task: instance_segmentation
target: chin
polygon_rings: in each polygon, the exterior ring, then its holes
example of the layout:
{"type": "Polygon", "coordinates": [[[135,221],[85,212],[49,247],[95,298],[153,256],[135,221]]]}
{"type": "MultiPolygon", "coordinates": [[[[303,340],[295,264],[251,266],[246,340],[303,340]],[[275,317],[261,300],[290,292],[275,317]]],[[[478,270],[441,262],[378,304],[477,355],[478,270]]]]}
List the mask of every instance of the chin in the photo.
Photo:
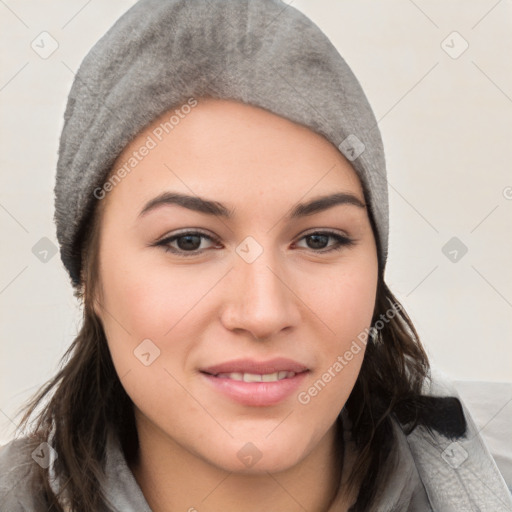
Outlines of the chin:
{"type": "Polygon", "coordinates": [[[261,440],[241,442],[233,439],[227,446],[217,445],[221,449],[216,453],[207,455],[207,459],[214,465],[230,472],[248,474],[264,474],[268,472],[273,473],[287,470],[300,462],[304,456],[306,446],[301,444],[304,438],[296,440],[290,437],[280,436],[271,441],[262,436],[261,440]]]}

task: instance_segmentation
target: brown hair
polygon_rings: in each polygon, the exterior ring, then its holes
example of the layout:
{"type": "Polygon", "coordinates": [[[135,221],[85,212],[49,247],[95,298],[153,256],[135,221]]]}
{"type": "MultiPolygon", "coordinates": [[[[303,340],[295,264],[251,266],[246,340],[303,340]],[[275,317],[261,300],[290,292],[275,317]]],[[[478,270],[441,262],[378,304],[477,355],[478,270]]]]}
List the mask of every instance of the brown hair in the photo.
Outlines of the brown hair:
{"type": "MultiPolygon", "coordinates": [[[[138,440],[131,400],[125,391],[114,368],[101,322],[95,313],[92,302],[98,283],[98,254],[101,219],[104,206],[97,205],[83,239],[82,262],[82,286],[74,295],[83,302],[83,323],[77,336],[62,358],[60,370],[23,408],[22,426],[27,424],[37,407],[42,406],[30,436],[35,446],[43,441],[49,441],[51,432],[55,434],[51,444],[58,454],[52,468],[63,486],[73,512],[88,512],[109,507],[100,485],[104,469],[107,432],[111,428],[118,437],[127,460],[133,460],[138,450],[138,440]],[[42,400],[50,398],[46,404],[42,400]]],[[[390,472],[385,468],[396,441],[393,434],[392,419],[397,419],[407,434],[420,424],[453,438],[464,434],[466,425],[461,405],[457,398],[425,396],[421,394],[423,382],[429,375],[429,361],[411,320],[387,286],[380,271],[373,321],[373,325],[392,307],[397,314],[388,320],[367,345],[360,373],[345,406],[352,425],[350,431],[359,455],[349,476],[347,492],[358,489],[356,503],[350,508],[351,512],[368,510],[380,488],[384,488],[390,472]]],[[[60,502],[63,497],[56,495],[49,484],[48,471],[34,464],[32,482],[41,492],[49,511],[66,512],[60,502]]]]}

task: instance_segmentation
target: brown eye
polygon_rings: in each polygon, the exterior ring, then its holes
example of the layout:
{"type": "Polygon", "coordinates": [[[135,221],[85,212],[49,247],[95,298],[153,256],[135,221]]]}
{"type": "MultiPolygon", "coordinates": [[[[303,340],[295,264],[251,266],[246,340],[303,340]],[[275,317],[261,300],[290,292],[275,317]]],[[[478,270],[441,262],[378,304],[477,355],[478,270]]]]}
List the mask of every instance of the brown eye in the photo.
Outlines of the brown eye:
{"type": "Polygon", "coordinates": [[[193,231],[195,232],[184,232],[167,237],[156,243],[155,246],[161,246],[166,252],[170,252],[179,256],[192,256],[202,254],[206,249],[204,248],[200,249],[202,240],[208,240],[212,242],[219,243],[218,240],[211,236],[201,232],[193,231]],[[172,246],[174,243],[177,245],[172,246]]]}
{"type": "Polygon", "coordinates": [[[305,236],[300,240],[308,240],[308,248],[313,249],[314,252],[325,253],[335,250],[343,249],[341,248],[355,244],[353,240],[343,235],[341,235],[335,232],[327,231],[316,231],[305,236]],[[336,242],[330,246],[327,245],[330,238],[334,239],[336,242]],[[331,247],[326,250],[325,247],[331,247]]]}

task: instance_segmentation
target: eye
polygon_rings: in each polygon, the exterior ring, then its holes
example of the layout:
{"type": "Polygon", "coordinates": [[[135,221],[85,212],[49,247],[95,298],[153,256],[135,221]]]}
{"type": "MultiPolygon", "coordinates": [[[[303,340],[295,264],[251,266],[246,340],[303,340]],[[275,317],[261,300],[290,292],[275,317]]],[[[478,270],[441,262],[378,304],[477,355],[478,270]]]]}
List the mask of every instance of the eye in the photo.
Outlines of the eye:
{"type": "MultiPolygon", "coordinates": [[[[207,248],[201,247],[203,239],[214,243],[220,246],[220,242],[217,238],[200,231],[185,231],[165,238],[157,242],[153,245],[162,247],[166,252],[170,252],[179,256],[187,257],[202,254],[207,248]]],[[[344,235],[331,231],[316,231],[303,236],[300,240],[305,240],[309,243],[307,248],[311,249],[317,253],[322,254],[341,249],[354,244],[354,240],[344,235]],[[335,239],[335,244],[327,245],[329,239],[335,239]]]]}
{"type": "Polygon", "coordinates": [[[194,256],[202,253],[206,249],[199,250],[202,240],[205,239],[216,243],[220,243],[218,239],[199,231],[190,231],[176,234],[172,236],[164,238],[155,244],[157,246],[162,246],[166,252],[170,252],[179,256],[194,256]],[[173,246],[175,242],[177,247],[173,246]]]}
{"type": "Polygon", "coordinates": [[[311,244],[309,248],[318,249],[323,249],[325,250],[316,250],[313,252],[317,252],[321,254],[341,249],[348,246],[354,245],[355,241],[347,236],[331,231],[315,231],[304,236],[299,240],[309,240],[311,244]],[[325,249],[326,245],[330,237],[336,241],[330,246],[327,245],[330,248],[325,249]]]}

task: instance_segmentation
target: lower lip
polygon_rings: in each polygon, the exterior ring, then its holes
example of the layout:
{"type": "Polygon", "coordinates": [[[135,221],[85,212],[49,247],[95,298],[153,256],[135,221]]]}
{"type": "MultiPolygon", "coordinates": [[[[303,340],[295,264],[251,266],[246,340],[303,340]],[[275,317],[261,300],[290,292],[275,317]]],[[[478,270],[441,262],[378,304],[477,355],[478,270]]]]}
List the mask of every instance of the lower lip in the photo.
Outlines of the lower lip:
{"type": "Polygon", "coordinates": [[[309,371],[305,371],[297,374],[293,377],[271,382],[250,382],[238,381],[227,378],[220,378],[204,373],[200,373],[215,389],[237,402],[243,405],[252,406],[269,406],[277,404],[287,398],[299,388],[309,371]]]}

